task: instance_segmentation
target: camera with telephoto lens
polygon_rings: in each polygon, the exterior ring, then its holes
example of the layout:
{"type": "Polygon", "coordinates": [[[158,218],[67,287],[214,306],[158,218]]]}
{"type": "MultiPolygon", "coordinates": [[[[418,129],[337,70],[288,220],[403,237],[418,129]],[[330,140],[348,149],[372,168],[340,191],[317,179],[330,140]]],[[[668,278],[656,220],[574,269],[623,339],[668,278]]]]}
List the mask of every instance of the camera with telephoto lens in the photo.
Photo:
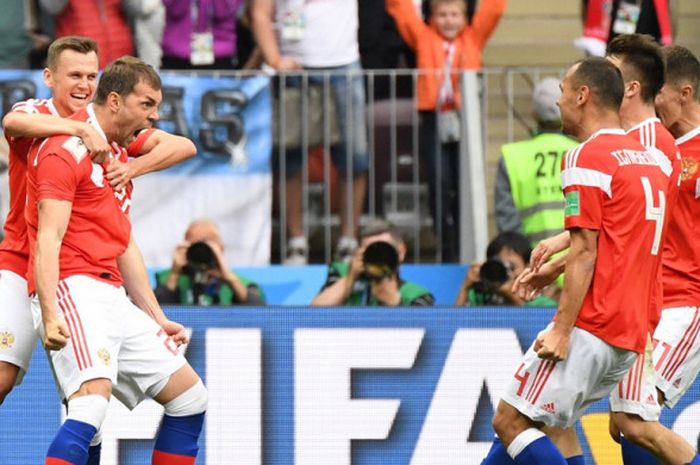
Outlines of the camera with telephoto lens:
{"type": "Polygon", "coordinates": [[[364,267],[362,275],[363,279],[370,281],[378,281],[396,274],[398,269],[399,261],[398,253],[396,249],[391,243],[383,241],[371,243],[365,250],[362,257],[364,267]]]}
{"type": "Polygon", "coordinates": [[[512,267],[510,263],[502,261],[498,256],[491,257],[481,265],[479,273],[479,280],[471,285],[471,289],[474,291],[476,304],[481,305],[502,305],[507,304],[506,300],[498,291],[501,286],[508,280],[512,271],[512,267]]]}
{"type": "Polygon", "coordinates": [[[208,295],[216,303],[220,283],[216,280],[212,281],[210,273],[212,271],[218,270],[219,264],[216,255],[210,246],[204,241],[199,241],[191,244],[186,251],[186,264],[182,270],[191,279],[191,289],[193,301],[198,304],[202,303],[201,298],[208,295]]]}

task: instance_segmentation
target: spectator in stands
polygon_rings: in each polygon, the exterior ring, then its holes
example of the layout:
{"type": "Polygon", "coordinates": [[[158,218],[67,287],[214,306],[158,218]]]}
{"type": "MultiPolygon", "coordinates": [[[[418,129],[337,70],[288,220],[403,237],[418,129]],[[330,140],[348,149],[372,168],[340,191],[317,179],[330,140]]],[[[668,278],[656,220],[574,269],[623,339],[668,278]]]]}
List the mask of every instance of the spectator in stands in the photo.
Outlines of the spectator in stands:
{"type": "Polygon", "coordinates": [[[486,253],[487,261],[483,263],[474,263],[470,266],[455,303],[457,305],[523,305],[540,307],[557,305],[557,301],[543,294],[531,301],[525,301],[511,291],[514,280],[525,268],[530,259],[531,249],[528,238],[518,232],[505,232],[500,234],[489,243],[486,253]]]}
{"type": "Polygon", "coordinates": [[[8,0],[3,3],[3,13],[0,17],[0,54],[0,68],[15,69],[26,69],[29,64],[29,54],[32,47],[32,42],[24,22],[25,14],[25,0],[8,0]]]}
{"type": "MultiPolygon", "coordinates": [[[[364,88],[358,50],[358,0],[333,0],[300,2],[296,0],[254,0],[252,13],[254,33],[267,66],[281,72],[303,69],[332,71],[330,82],[339,134],[339,142],[331,147],[331,155],[340,175],[338,184],[340,209],[341,236],[336,248],[336,257],[348,261],[357,245],[356,235],[367,189],[368,161],[364,88]]],[[[302,195],[301,150],[286,150],[286,214],[289,238],[286,264],[304,264],[308,258],[308,245],[303,226],[302,195]]],[[[324,79],[317,76],[315,80],[322,85],[324,79]]]]}
{"type": "Polygon", "coordinates": [[[142,60],[156,69],[160,69],[162,56],[162,49],[161,45],[162,41],[165,23],[165,8],[161,0],[124,0],[126,9],[132,25],[134,42],[137,54],[142,60]]]}
{"type": "Polygon", "coordinates": [[[459,260],[459,141],[461,129],[458,110],[460,103],[457,71],[481,68],[481,52],[498,23],[506,7],[506,0],[492,0],[481,3],[471,23],[467,22],[467,8],[464,0],[431,0],[431,24],[425,24],[418,14],[412,0],[386,0],[387,10],[394,18],[400,34],[416,54],[418,68],[424,72],[419,76],[417,101],[420,112],[420,134],[421,154],[427,163],[433,215],[441,246],[442,261],[453,262],[459,260]]]}
{"type": "Polygon", "coordinates": [[[535,136],[528,140],[506,144],[502,146],[495,187],[495,219],[499,232],[510,231],[517,231],[527,236],[533,247],[540,241],[563,231],[564,219],[564,203],[560,176],[562,159],[567,150],[575,146],[577,142],[561,134],[561,119],[557,101],[561,93],[558,78],[545,78],[536,84],[532,95],[534,114],[537,125],[535,136]]]}
{"type": "Polygon", "coordinates": [[[132,55],[134,50],[131,32],[123,8],[127,0],[40,0],[40,4],[43,10],[55,17],[55,36],[79,35],[91,38],[97,42],[99,49],[99,65],[101,69],[115,59],[125,55],[132,55]]]}
{"type": "Polygon", "coordinates": [[[362,228],[360,235],[360,247],[355,250],[350,263],[337,261],[330,264],[326,283],[312,301],[311,305],[318,306],[359,305],[376,306],[430,306],[434,304],[434,297],[428,290],[417,284],[401,279],[399,269],[406,255],[407,247],[397,229],[390,223],[384,220],[375,220],[362,228]]]}
{"type": "Polygon", "coordinates": [[[244,0],[162,0],[166,10],[166,17],[162,46],[163,52],[162,69],[233,69],[236,55],[236,32],[235,25],[237,11],[244,0]]]}
{"type": "Polygon", "coordinates": [[[574,45],[588,55],[604,57],[607,45],[616,35],[637,33],[652,35],[661,45],[668,45],[672,43],[672,21],[669,0],[582,0],[582,15],[584,23],[583,36],[574,40],[574,45]]]}
{"type": "Polygon", "coordinates": [[[217,225],[207,220],[195,220],[188,226],[184,239],[176,248],[171,269],[156,273],[157,286],[155,290],[156,297],[161,304],[200,305],[262,305],[266,302],[261,288],[256,284],[232,271],[225,262],[223,251],[223,244],[217,225]]]}

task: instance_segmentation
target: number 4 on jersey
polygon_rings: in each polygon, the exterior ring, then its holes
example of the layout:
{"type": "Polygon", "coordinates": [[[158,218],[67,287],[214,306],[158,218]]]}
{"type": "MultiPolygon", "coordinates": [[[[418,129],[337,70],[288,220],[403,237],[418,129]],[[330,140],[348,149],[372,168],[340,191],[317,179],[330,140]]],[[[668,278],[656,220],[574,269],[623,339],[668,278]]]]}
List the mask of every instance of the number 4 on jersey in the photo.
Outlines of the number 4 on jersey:
{"type": "Polygon", "coordinates": [[[658,190],[659,200],[658,206],[655,206],[651,184],[647,177],[641,177],[641,181],[644,189],[646,209],[645,210],[645,219],[651,221],[655,221],[655,230],[653,242],[651,250],[651,255],[657,256],[663,228],[665,211],[665,198],[664,191],[658,190]]]}

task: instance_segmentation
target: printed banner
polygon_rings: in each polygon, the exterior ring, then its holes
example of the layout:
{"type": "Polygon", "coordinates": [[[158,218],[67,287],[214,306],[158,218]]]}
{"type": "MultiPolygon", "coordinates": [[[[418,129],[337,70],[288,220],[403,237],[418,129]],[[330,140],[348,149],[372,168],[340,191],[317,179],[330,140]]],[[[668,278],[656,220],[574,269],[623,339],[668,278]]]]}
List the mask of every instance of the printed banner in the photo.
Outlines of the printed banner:
{"type": "MultiPolygon", "coordinates": [[[[177,243],[182,240],[186,227],[192,219],[207,218],[218,224],[222,233],[227,261],[231,265],[264,265],[269,263],[271,226],[272,181],[270,160],[271,148],[271,106],[268,77],[259,76],[243,78],[224,75],[210,76],[162,72],[163,102],[160,109],[158,126],[170,132],[189,137],[199,149],[195,158],[163,172],[151,174],[135,180],[133,206],[131,211],[135,237],[142,250],[146,263],[155,267],[169,267],[177,243]]],[[[33,97],[50,98],[50,91],[43,85],[41,71],[1,70],[0,75],[0,106],[4,115],[15,102],[33,97]]]]}
{"type": "MultiPolygon", "coordinates": [[[[209,388],[209,405],[198,460],[198,465],[228,465],[235,462],[248,465],[479,465],[493,438],[490,421],[500,393],[514,374],[523,351],[551,318],[551,310],[524,308],[330,308],[171,308],[168,315],[192,329],[192,338],[185,355],[209,388]]],[[[61,420],[61,411],[42,349],[37,351],[24,383],[12,392],[0,409],[0,463],[40,463],[61,420]]],[[[130,412],[113,398],[104,428],[103,465],[147,465],[163,409],[150,400],[130,412]]],[[[591,406],[577,428],[589,465],[622,465],[619,448],[608,436],[606,398],[591,406]]],[[[700,389],[695,384],[674,409],[664,409],[661,420],[695,446],[700,432],[700,389]]],[[[11,338],[0,334],[0,351],[11,338]]]]}

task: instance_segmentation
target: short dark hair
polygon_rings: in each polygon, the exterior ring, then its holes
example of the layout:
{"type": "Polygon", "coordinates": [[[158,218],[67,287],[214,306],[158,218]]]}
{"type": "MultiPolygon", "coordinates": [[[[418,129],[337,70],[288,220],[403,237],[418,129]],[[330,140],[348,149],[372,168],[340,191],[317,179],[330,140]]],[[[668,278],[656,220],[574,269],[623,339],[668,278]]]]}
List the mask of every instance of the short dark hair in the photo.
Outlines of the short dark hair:
{"type": "Polygon", "coordinates": [[[512,231],[507,231],[501,233],[497,236],[488,244],[486,252],[487,258],[491,258],[499,254],[503,249],[507,247],[511,249],[516,253],[521,256],[526,264],[529,262],[531,253],[532,251],[529,239],[527,237],[520,233],[512,231]]]}
{"type": "Polygon", "coordinates": [[[641,86],[640,96],[645,103],[653,103],[656,96],[663,86],[665,78],[665,64],[662,49],[651,35],[641,34],[622,34],[615,37],[609,44],[607,50],[607,55],[619,57],[624,65],[630,69],[631,73],[628,79],[640,81],[641,86]]]}
{"type": "Polygon", "coordinates": [[[69,36],[65,36],[57,39],[52,42],[48,49],[47,56],[47,67],[53,71],[56,69],[60,55],[67,50],[71,50],[83,54],[87,54],[93,51],[96,55],[99,53],[97,43],[91,38],[80,36],[73,35],[69,36]]]}
{"type": "Polygon", "coordinates": [[[359,235],[360,241],[368,237],[386,233],[389,233],[394,241],[398,244],[403,242],[403,237],[395,225],[388,221],[383,219],[374,219],[361,228],[359,235]]]}
{"type": "Polygon", "coordinates": [[[698,91],[700,86],[700,63],[695,55],[688,48],[678,45],[670,45],[663,48],[666,61],[666,76],[667,82],[677,86],[683,84],[688,84],[693,88],[695,101],[700,101],[700,96],[698,91]]]}
{"type": "Polygon", "coordinates": [[[143,81],[155,90],[161,90],[161,80],[157,72],[149,65],[137,58],[130,56],[124,56],[117,59],[108,65],[101,76],[96,92],[94,100],[95,104],[100,105],[105,103],[108,95],[112,92],[116,92],[120,96],[125,97],[134,91],[135,86],[140,82],[143,81]]]}
{"type": "Polygon", "coordinates": [[[589,88],[596,103],[600,106],[618,112],[624,95],[624,82],[620,70],[606,59],[599,57],[590,57],[578,62],[578,66],[571,79],[573,86],[577,88],[585,85],[589,88]]]}

